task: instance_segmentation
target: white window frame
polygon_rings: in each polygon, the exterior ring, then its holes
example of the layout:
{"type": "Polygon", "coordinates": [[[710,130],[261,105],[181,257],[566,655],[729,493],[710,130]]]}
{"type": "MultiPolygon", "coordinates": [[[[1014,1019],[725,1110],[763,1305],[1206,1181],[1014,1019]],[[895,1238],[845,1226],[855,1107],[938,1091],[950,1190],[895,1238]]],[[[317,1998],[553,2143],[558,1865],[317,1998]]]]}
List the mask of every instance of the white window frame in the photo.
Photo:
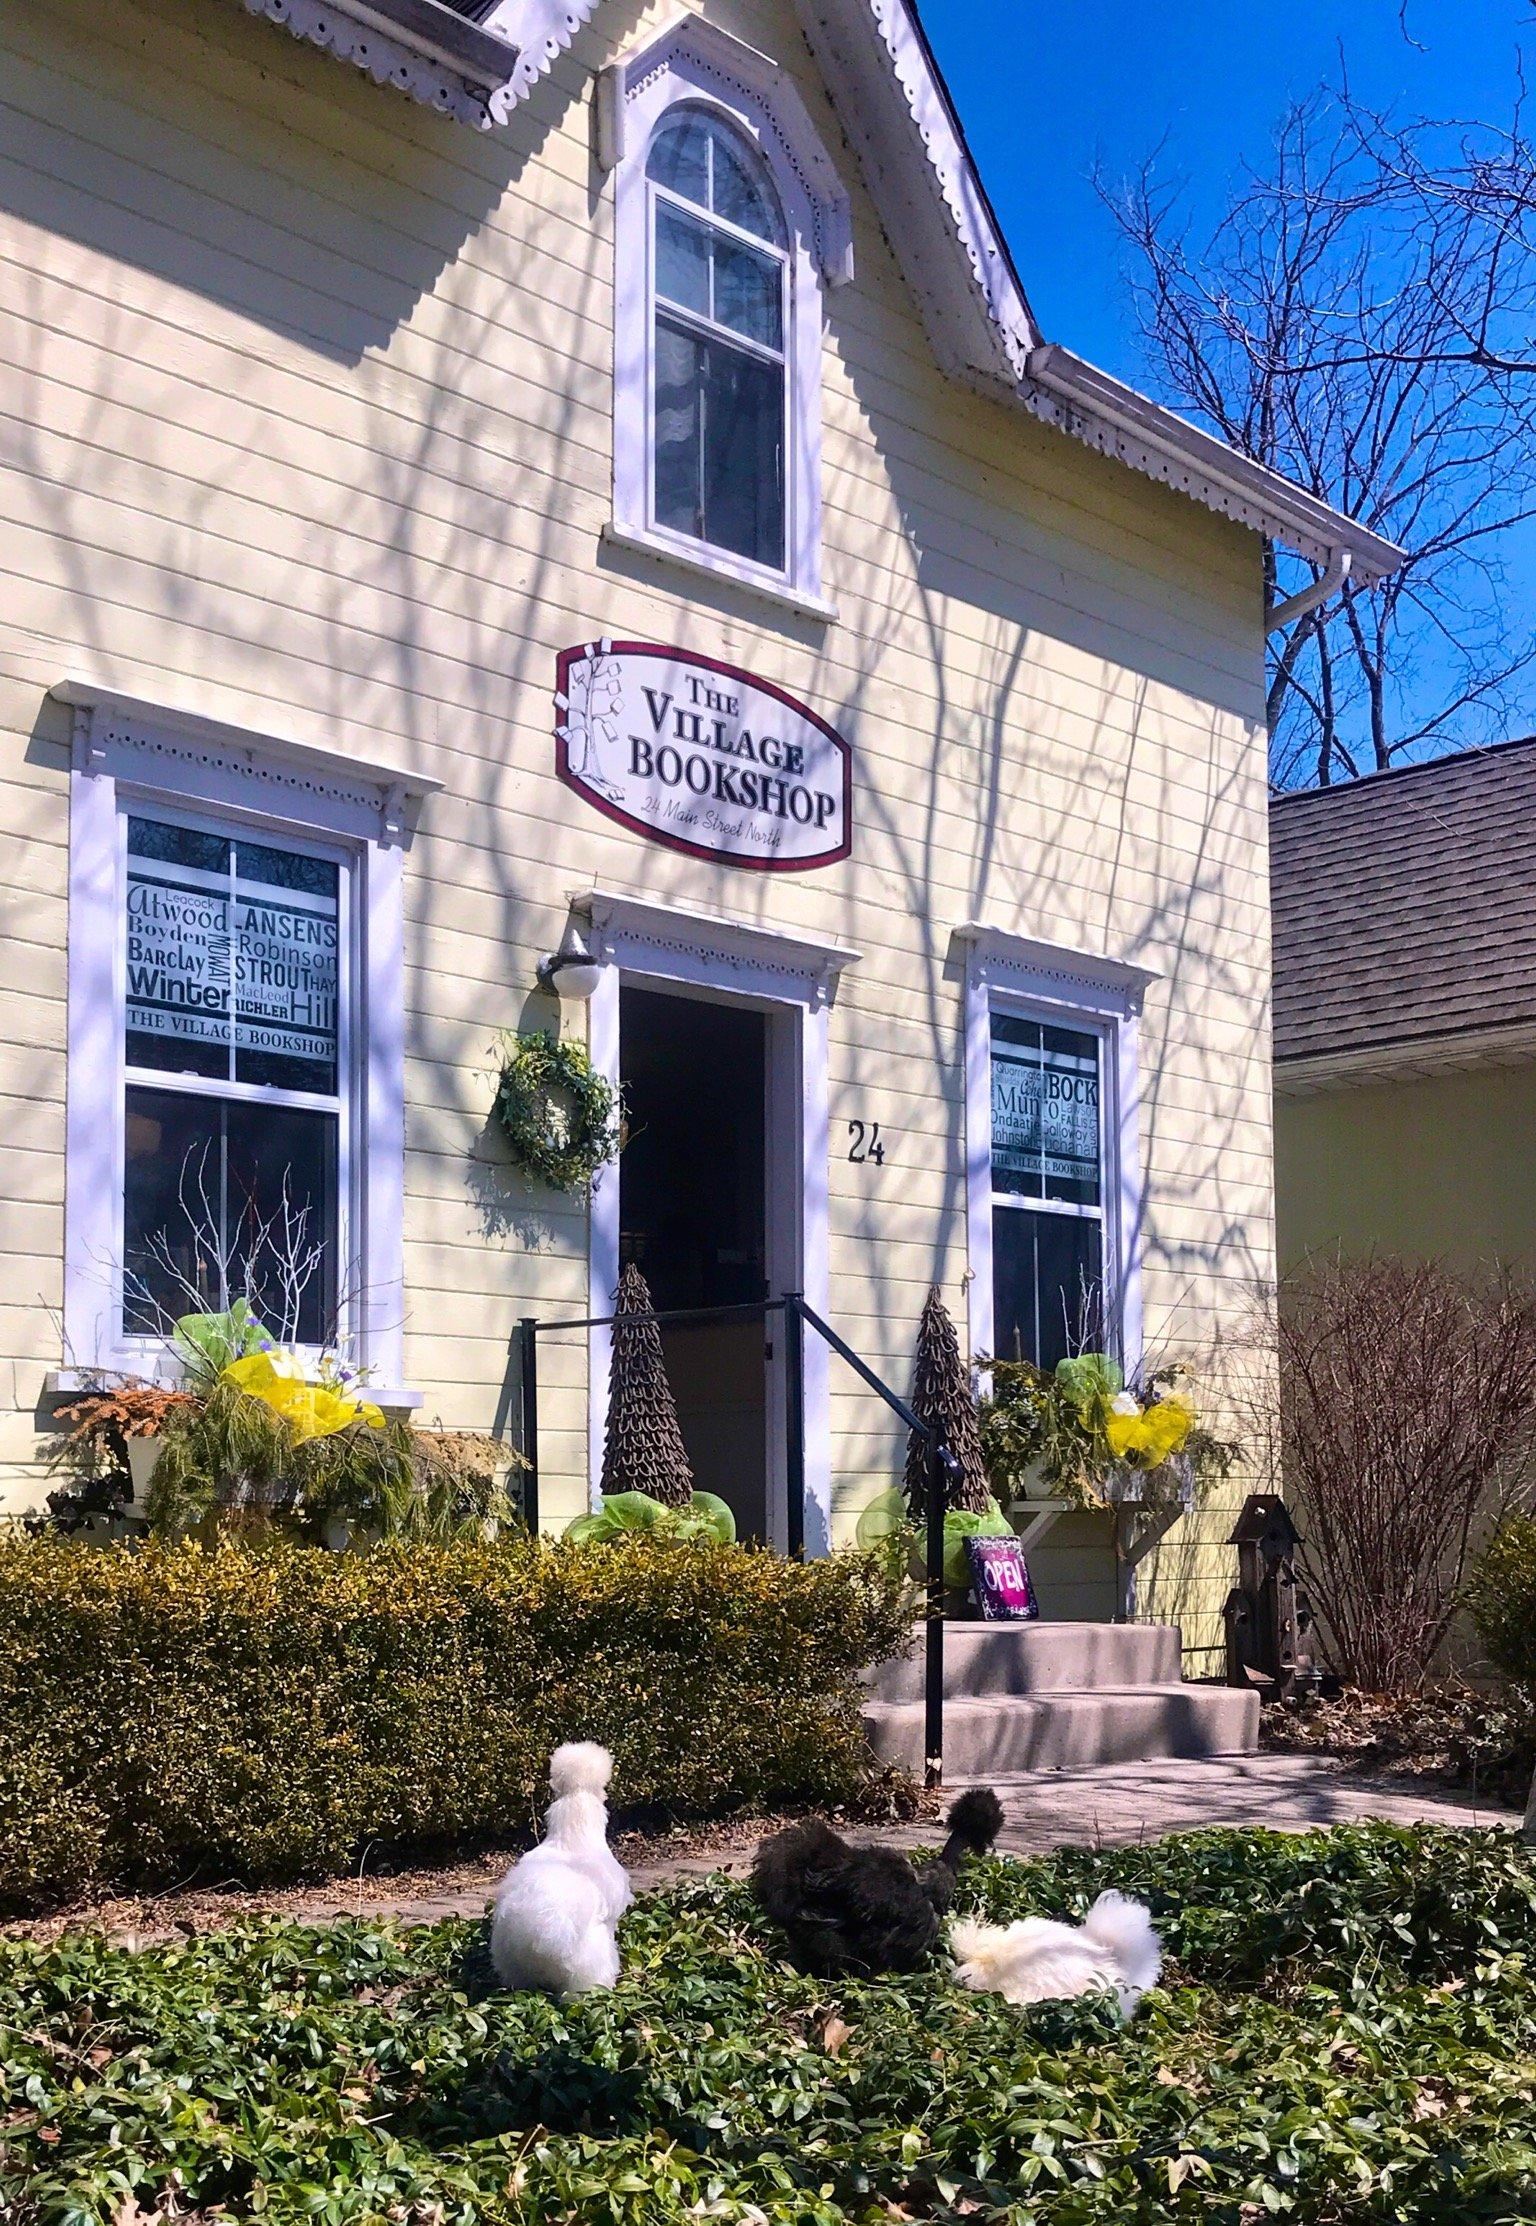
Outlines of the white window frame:
{"type": "MultiPolygon", "coordinates": [[[[336,1121],[336,1212],[334,1273],[338,1289],[338,1331],[349,1343],[356,1331],[345,1266],[354,1256],[353,1138],[357,1113],[352,1018],[356,1000],[359,950],[355,927],[355,854],[349,846],[322,843],[241,814],[198,812],[142,796],[129,786],[116,787],[117,830],[116,889],[120,925],[115,939],[116,1059],[124,1097],[118,1119],[119,1216],[126,1193],[126,1091],[137,1089],[225,1104],[253,1104],[333,1115],[336,1121]],[[338,989],[335,1092],[324,1094],[132,1065],[127,1058],[127,959],[126,904],[129,866],[128,827],[135,816],[236,841],[252,835],[292,853],[321,858],[338,869],[338,989]]],[[[115,1344],[137,1374],[150,1374],[159,1363],[163,1339],[120,1331],[115,1344]]],[[[126,1307],[126,1284],[119,1282],[119,1305],[126,1307]]]]}
{"type": "Polygon", "coordinates": [[[598,147],[600,166],[615,173],[614,245],[613,515],[607,538],[829,620],[836,615],[822,583],[822,362],[826,288],[848,284],[853,276],[850,200],[798,94],[778,64],[706,21],[687,17],[603,72],[598,91],[598,147]],[[785,565],[774,569],[658,524],[654,510],[655,318],[653,196],[647,165],[657,131],[681,105],[714,112],[753,147],[774,185],[788,235],[784,346],[787,414],[785,452],[785,565]]]}
{"type": "MultiPolygon", "coordinates": [[[[401,1382],[404,1305],[403,860],[416,810],[439,783],[305,744],[279,740],[65,681],[52,692],[74,707],[70,823],[64,1326],[66,1374],[103,1370],[148,1374],[168,1364],[162,1347],[123,1333],[123,1220],[125,1157],[126,830],[130,812],[262,839],[334,858],[342,869],[344,956],[350,956],[351,978],[338,1050],[338,1286],[354,1294],[344,1328],[350,1345],[390,1404],[416,1404],[401,1382]]],[[[179,1090],[187,1079],[136,1069],[135,1081],[179,1090]]],[[[314,1103],[308,1093],[274,1091],[271,1102],[314,1103]]],[[[222,1087],[212,1079],[191,1092],[219,1095],[222,1087]]]]}
{"type": "Polygon", "coordinates": [[[966,1187],[970,1278],[968,1316],[972,1355],[980,1357],[994,1353],[992,1114],[992,1015],[996,1011],[1097,1037],[1101,1046],[1101,1185],[1105,1314],[1127,1375],[1134,1375],[1142,1360],[1141,1248],[1145,1213],[1145,1184],[1141,1143],[1140,1019],[1146,990],[1160,977],[1151,969],[972,923],[956,931],[964,950],[965,1014],[966,1187]]]}

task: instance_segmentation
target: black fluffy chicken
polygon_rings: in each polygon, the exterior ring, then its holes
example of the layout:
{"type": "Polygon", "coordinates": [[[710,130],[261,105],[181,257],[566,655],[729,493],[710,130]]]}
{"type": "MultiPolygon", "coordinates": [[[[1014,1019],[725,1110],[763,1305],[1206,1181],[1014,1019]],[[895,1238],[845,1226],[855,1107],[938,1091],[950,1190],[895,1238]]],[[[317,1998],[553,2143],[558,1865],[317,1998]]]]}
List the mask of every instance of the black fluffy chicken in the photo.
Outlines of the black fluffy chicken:
{"type": "Polygon", "coordinates": [[[948,1813],[948,1839],[936,1860],[920,1869],[898,1850],[851,1846],[821,1819],[795,1824],[761,1844],[754,1865],[750,1887],[763,1912],[787,1936],[796,1965],[810,1975],[829,1976],[912,1972],[938,1942],[942,1918],[953,1897],[959,1866],[966,1857],[986,1854],[1004,1822],[997,1795],[980,1789],[961,1794],[948,1813]]]}

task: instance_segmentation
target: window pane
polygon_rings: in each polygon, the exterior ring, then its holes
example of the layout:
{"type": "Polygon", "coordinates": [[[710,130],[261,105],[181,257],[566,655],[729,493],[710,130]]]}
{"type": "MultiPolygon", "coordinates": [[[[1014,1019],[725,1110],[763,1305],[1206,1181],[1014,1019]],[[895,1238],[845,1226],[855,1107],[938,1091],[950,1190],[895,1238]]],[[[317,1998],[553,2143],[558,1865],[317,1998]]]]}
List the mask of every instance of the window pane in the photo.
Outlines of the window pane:
{"type": "Polygon", "coordinates": [[[221,877],[227,874],[229,862],[229,843],[226,838],[198,830],[130,815],[128,822],[128,848],[131,856],[189,868],[221,877]]]}
{"type": "Polygon", "coordinates": [[[695,538],[703,537],[702,430],[703,341],[663,320],[658,320],[656,336],[656,366],[654,492],[655,513],[658,524],[695,538]]]}
{"type": "Polygon", "coordinates": [[[774,570],[782,570],[785,559],[784,494],[784,373],[781,365],[764,363],[721,344],[707,344],[703,413],[704,539],[774,570]]]}
{"type": "Polygon", "coordinates": [[[161,1334],[182,1312],[223,1307],[244,1291],[273,1333],[308,1344],[322,1344],[333,1333],[337,1300],[337,1125],[335,1115],[216,1100],[130,1085],[125,1105],[124,1326],[127,1334],[161,1334]]]}
{"type": "Polygon", "coordinates": [[[126,1058],[131,1065],[224,1078],[229,1074],[230,1038],[229,842],[222,838],[137,816],[128,820],[126,973],[126,1058]]]}
{"type": "Polygon", "coordinates": [[[719,323],[767,347],[783,347],[782,292],[782,263],[717,234],[714,240],[714,319],[719,323]]]}
{"type": "Polygon", "coordinates": [[[235,899],[236,1080],[332,1096],[336,1093],[340,945],[339,870],[333,862],[243,842],[237,843],[235,899]]]}
{"type": "Polygon", "coordinates": [[[1102,1299],[1103,1259],[1101,1225],[1091,1218],[1040,1213],[1002,1206],[993,1212],[994,1328],[995,1356],[1003,1360],[1024,1359],[1050,1370],[1068,1354],[1101,1348],[1105,1332],[1102,1299]]]}
{"type": "Polygon", "coordinates": [[[993,1190],[1005,1194],[1092,1206],[1101,1204],[1100,1044],[1097,1036],[1056,1028],[1002,1014],[992,1015],[993,1190]]]}
{"type": "Polygon", "coordinates": [[[709,130],[703,115],[697,111],[686,111],[663,128],[655,139],[647,167],[650,178],[701,208],[709,207],[709,130]]]}
{"type": "Polygon", "coordinates": [[[708,228],[658,200],[656,208],[656,283],[658,293],[664,298],[707,317],[710,313],[710,244],[712,236],[708,228]]]}
{"type": "Polygon", "coordinates": [[[727,124],[701,110],[684,110],[657,133],[647,165],[648,176],[668,191],[774,245],[784,245],[784,227],[775,196],[751,147],[727,124]]]}
{"type": "Polygon", "coordinates": [[[335,862],[133,816],[128,823],[126,1059],[131,1067],[230,1079],[242,1081],[332,1095],[336,1089],[339,976],[339,869],[335,862]]]}
{"type": "Polygon", "coordinates": [[[728,221],[766,241],[782,245],[784,228],[762,180],[758,164],[736,136],[717,124],[711,130],[713,145],[713,210],[728,221]]]}
{"type": "Polygon", "coordinates": [[[1037,1023],[994,1012],[992,1022],[992,1190],[1016,1196],[1039,1197],[1044,1193],[1041,1156],[1042,1027],[1037,1023]]]}
{"type": "Polygon", "coordinates": [[[1063,1202],[1093,1206],[1101,1204],[1100,1042],[1095,1036],[1047,1027],[1043,1031],[1042,1147],[1045,1197],[1063,1202]]]}
{"type": "Polygon", "coordinates": [[[238,872],[242,881],[335,901],[339,885],[340,869],[334,861],[294,852],[276,849],[241,838],[237,843],[238,872]]]}
{"type": "Polygon", "coordinates": [[[657,522],[779,571],[784,566],[784,367],[752,358],[727,344],[682,331],[660,318],[657,325],[655,511],[657,522]]]}

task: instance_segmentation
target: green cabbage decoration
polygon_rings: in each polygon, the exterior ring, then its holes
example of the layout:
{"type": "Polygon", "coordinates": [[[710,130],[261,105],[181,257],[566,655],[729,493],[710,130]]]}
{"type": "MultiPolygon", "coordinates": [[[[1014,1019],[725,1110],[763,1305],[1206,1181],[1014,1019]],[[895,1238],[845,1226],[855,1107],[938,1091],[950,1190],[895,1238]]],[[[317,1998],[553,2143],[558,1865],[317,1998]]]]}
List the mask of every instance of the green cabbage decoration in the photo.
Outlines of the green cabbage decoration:
{"type": "Polygon", "coordinates": [[[251,1308],[247,1300],[241,1296],[227,1311],[184,1315],[176,1321],[171,1339],[172,1348],[188,1380],[212,1383],[229,1365],[271,1347],[275,1342],[251,1308]]]}
{"type": "Polygon", "coordinates": [[[679,1540],[710,1540],[723,1544],[734,1544],[738,1533],[730,1506],[716,1495],[696,1491],[688,1508],[673,1509],[644,1493],[632,1491],[605,1497],[600,1509],[578,1517],[564,1530],[563,1537],[571,1543],[607,1543],[629,1534],[648,1534],[679,1540]]]}
{"type": "MultiPolygon", "coordinates": [[[[968,1590],[972,1581],[965,1543],[967,1537],[1015,1536],[1013,1527],[996,1501],[989,1497],[985,1512],[951,1509],[945,1513],[944,1579],[951,1590],[968,1590]]],[[[868,1553],[888,1551],[893,1540],[914,1529],[903,1490],[896,1487],[878,1496],[860,1513],[855,1532],[857,1546],[868,1553]]],[[[912,1556],[912,1574],[921,1577],[925,1572],[925,1542],[919,1534],[912,1556]]]]}

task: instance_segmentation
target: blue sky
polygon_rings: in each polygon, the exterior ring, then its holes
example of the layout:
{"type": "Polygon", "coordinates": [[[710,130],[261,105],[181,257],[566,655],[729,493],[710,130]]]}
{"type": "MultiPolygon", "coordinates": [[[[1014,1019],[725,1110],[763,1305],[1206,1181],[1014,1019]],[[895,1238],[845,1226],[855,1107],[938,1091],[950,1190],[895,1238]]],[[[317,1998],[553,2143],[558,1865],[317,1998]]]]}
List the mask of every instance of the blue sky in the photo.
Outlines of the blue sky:
{"type": "MultiPolygon", "coordinates": [[[[1194,241],[1213,224],[1244,164],[1264,165],[1276,119],[1288,104],[1339,78],[1341,48],[1355,92],[1374,108],[1411,116],[1507,122],[1515,93],[1521,37],[1536,85],[1536,9],[1529,0],[1203,0],[1080,0],[1065,10],[1036,0],[921,0],[923,15],[1044,334],[1153,392],[1157,378],[1141,357],[1127,297],[1123,249],[1091,182],[1096,163],[1114,180],[1130,175],[1161,144],[1164,174],[1187,182],[1194,241]]],[[[1525,633],[1536,601],[1536,527],[1526,526],[1503,541],[1504,601],[1525,633]]],[[[1535,666],[1517,684],[1505,722],[1458,720],[1436,747],[1456,748],[1536,728],[1535,666]]],[[[1401,670],[1414,672],[1404,710],[1435,710],[1445,696],[1433,648],[1405,656],[1401,670]]]]}
{"type": "Polygon", "coordinates": [[[1089,180],[1096,160],[1124,174],[1166,138],[1168,167],[1189,178],[1196,209],[1214,214],[1243,161],[1263,162],[1273,122],[1291,96],[1303,96],[1336,72],[1341,42],[1356,89],[1376,106],[1401,102],[1408,112],[1488,118],[1508,115],[1519,31],[1536,59],[1536,12],[1527,0],[1406,0],[1407,41],[1400,26],[1398,0],[1161,0],[1079,0],[1069,9],[1035,0],[923,0],[923,16],[1043,329],[1052,338],[1123,376],[1140,376],[1116,238],[1089,180]]]}

